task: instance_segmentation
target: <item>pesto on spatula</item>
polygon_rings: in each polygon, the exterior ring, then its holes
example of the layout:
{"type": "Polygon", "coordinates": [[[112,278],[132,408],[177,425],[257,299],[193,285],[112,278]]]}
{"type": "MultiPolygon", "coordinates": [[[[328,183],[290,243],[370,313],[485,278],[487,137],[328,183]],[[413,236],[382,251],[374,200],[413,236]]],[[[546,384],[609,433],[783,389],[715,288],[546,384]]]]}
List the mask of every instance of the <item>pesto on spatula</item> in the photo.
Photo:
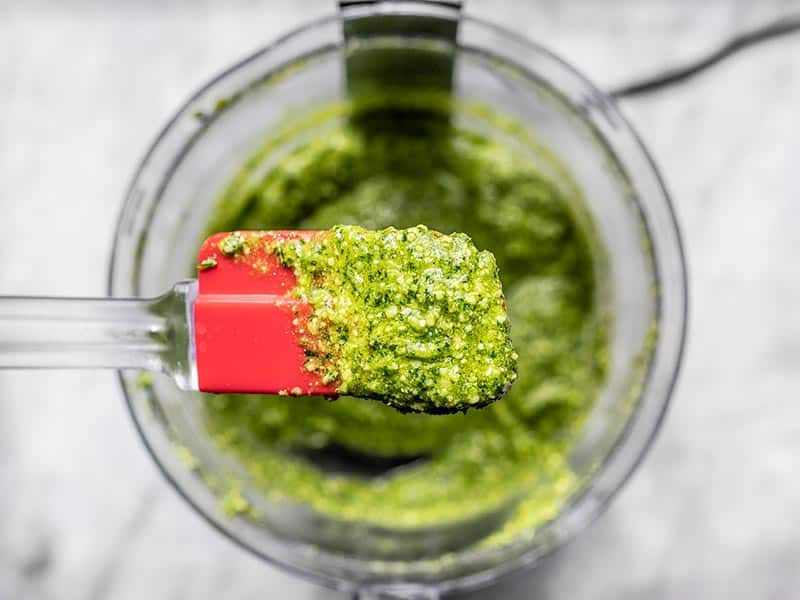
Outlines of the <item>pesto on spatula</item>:
{"type": "Polygon", "coordinates": [[[402,411],[448,413],[483,406],[501,397],[515,379],[517,356],[511,344],[506,307],[495,259],[489,251],[479,251],[465,233],[445,235],[421,225],[403,230],[392,228],[374,231],[355,226],[338,225],[307,240],[295,239],[277,242],[272,250],[282,262],[296,272],[298,282],[293,294],[312,305],[311,313],[295,320],[307,358],[305,368],[316,373],[343,394],[377,399],[402,411]]]}

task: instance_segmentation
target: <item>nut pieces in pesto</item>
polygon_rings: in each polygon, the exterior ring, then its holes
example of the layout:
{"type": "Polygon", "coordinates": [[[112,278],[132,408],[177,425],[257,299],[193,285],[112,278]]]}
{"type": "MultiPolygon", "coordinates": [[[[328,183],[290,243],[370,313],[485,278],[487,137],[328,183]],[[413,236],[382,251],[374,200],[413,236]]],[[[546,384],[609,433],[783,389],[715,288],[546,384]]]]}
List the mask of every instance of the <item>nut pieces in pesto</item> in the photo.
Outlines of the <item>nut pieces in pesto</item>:
{"type": "Polygon", "coordinates": [[[312,306],[309,316],[295,320],[307,358],[305,368],[320,375],[325,383],[334,383],[341,394],[377,399],[402,411],[448,413],[484,406],[503,396],[516,377],[517,356],[511,344],[506,306],[494,256],[489,251],[479,251],[465,233],[446,235],[421,225],[405,229],[388,228],[376,232],[355,226],[338,225],[307,240],[295,239],[276,242],[273,251],[284,264],[294,270],[298,280],[294,294],[312,306]]]}

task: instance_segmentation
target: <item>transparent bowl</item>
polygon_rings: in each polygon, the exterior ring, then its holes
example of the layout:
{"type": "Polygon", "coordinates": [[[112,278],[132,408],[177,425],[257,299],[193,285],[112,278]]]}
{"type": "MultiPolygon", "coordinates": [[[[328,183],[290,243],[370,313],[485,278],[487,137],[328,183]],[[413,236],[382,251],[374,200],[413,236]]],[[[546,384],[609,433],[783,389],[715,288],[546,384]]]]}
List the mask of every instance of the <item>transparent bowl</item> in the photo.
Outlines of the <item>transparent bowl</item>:
{"type": "MultiPolygon", "coordinates": [[[[641,460],[662,420],[678,370],[685,336],[687,294],[684,260],[678,231],[667,193],[642,143],[608,98],[557,56],[511,32],[462,15],[456,44],[429,44],[424,35],[393,32],[370,43],[412,48],[420,45],[454,58],[453,95],[467,106],[487,106],[525,127],[535,139],[533,145],[568,165],[572,180],[583,190],[583,204],[574,208],[598,239],[598,297],[611,318],[609,376],[569,461],[583,483],[553,520],[515,542],[495,548],[475,549],[453,537],[458,527],[415,532],[417,544],[447,542],[446,552],[393,555],[369,549],[407,543],[400,531],[351,530],[301,508],[259,504],[270,519],[230,518],[221,509],[220,495],[226,481],[241,477],[241,466],[218,450],[204,429],[201,396],[179,392],[169,380],[156,377],[151,388],[138,387],[135,374],[120,374],[121,385],[142,440],[173,487],[214,527],[245,548],[268,561],[325,585],[355,592],[382,590],[398,595],[432,594],[480,586],[524,565],[530,565],[587,526],[601,512],[641,460]],[[352,539],[374,541],[354,549],[352,539]]],[[[342,14],[308,24],[231,67],[191,96],[161,132],[135,173],[119,220],[109,278],[109,293],[114,296],[155,296],[187,276],[216,198],[243,162],[271,136],[286,148],[325,131],[326,123],[312,120],[300,135],[280,137],[287,121],[300,122],[315,110],[342,102],[346,96],[345,58],[359,49],[343,37],[342,14]]],[[[420,14],[455,20],[458,16],[425,3],[408,2],[381,6],[381,14],[420,14]]],[[[475,114],[455,115],[469,126],[486,127],[475,114]]],[[[374,6],[358,6],[355,17],[379,10],[374,6]]]]}

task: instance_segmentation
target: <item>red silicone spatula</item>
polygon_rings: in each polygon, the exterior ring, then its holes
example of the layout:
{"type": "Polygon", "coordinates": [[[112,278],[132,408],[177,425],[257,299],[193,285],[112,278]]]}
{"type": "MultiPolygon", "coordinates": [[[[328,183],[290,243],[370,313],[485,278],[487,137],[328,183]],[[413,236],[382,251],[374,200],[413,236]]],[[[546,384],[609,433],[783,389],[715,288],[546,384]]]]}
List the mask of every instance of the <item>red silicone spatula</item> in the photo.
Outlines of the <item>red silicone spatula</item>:
{"type": "Polygon", "coordinates": [[[313,237],[314,231],[275,231],[271,232],[241,232],[233,235],[225,233],[210,236],[200,248],[198,264],[211,267],[199,269],[198,290],[193,309],[194,343],[198,390],[212,392],[286,393],[309,395],[335,395],[335,388],[322,383],[319,375],[302,368],[306,359],[294,322],[310,310],[309,306],[291,296],[296,280],[294,272],[280,264],[276,257],[265,250],[271,241],[313,237]],[[250,252],[239,260],[230,260],[224,254],[226,241],[243,239],[239,236],[258,236],[262,242],[249,248],[250,252]]]}
{"type": "Polygon", "coordinates": [[[319,376],[303,368],[305,358],[293,321],[310,308],[290,295],[295,283],[295,274],[262,248],[273,240],[314,236],[316,231],[246,232],[263,238],[266,244],[243,260],[226,260],[224,240],[236,240],[243,232],[215,234],[200,246],[198,279],[177,283],[170,292],[153,299],[111,299],[0,297],[0,368],[133,368],[161,371],[172,376],[180,388],[212,392],[235,392],[337,395],[333,386],[323,384],[319,376]]]}

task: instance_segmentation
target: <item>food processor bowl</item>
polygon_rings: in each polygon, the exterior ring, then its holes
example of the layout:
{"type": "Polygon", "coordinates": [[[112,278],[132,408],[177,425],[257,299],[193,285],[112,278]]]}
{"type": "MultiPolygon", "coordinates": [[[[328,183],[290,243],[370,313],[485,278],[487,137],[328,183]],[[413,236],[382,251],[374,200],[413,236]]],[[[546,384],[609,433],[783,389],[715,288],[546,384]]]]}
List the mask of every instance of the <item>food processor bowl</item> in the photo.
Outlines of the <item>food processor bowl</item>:
{"type": "MultiPolygon", "coordinates": [[[[378,51],[428,53],[432,69],[450,68],[446,84],[451,87],[455,122],[522,145],[527,151],[555,158],[551,175],[560,184],[580,188],[582,201],[572,209],[596,241],[597,302],[609,319],[610,356],[607,380],[568,462],[581,483],[553,520],[508,544],[485,548],[473,545],[506,515],[501,509],[464,522],[408,532],[338,522],[300,506],[271,501],[250,488],[236,460],[219,450],[204,427],[202,396],[177,390],[169,379],[156,376],[152,385],[140,386],[135,373],[120,373],[120,381],[133,419],[149,452],[172,485],[209,523],[238,544],[270,562],[327,586],[366,594],[368,590],[408,597],[476,587],[539,559],[585,528],[605,507],[642,459],[663,417],[678,370],[685,336],[687,295],[685,269],[679,234],[667,193],[642,143],[610,99],[567,64],[545,49],[513,33],[465,15],[443,3],[420,2],[360,3],[300,28],[227,69],[192,96],[163,129],[135,172],[118,224],[109,279],[111,296],[154,296],[188,276],[216,200],[243,163],[266,147],[277,157],[346,118],[339,108],[349,99],[348,69],[355,57],[378,51]],[[365,19],[376,18],[397,24],[396,17],[433,20],[444,28],[386,27],[371,30],[368,39],[343,32],[365,19]],[[258,511],[259,519],[247,514],[231,516],[222,509],[222,498],[233,482],[258,511]],[[483,106],[507,119],[507,127],[482,118],[483,106]]],[[[435,86],[441,79],[435,74],[424,84],[435,86]]]]}

